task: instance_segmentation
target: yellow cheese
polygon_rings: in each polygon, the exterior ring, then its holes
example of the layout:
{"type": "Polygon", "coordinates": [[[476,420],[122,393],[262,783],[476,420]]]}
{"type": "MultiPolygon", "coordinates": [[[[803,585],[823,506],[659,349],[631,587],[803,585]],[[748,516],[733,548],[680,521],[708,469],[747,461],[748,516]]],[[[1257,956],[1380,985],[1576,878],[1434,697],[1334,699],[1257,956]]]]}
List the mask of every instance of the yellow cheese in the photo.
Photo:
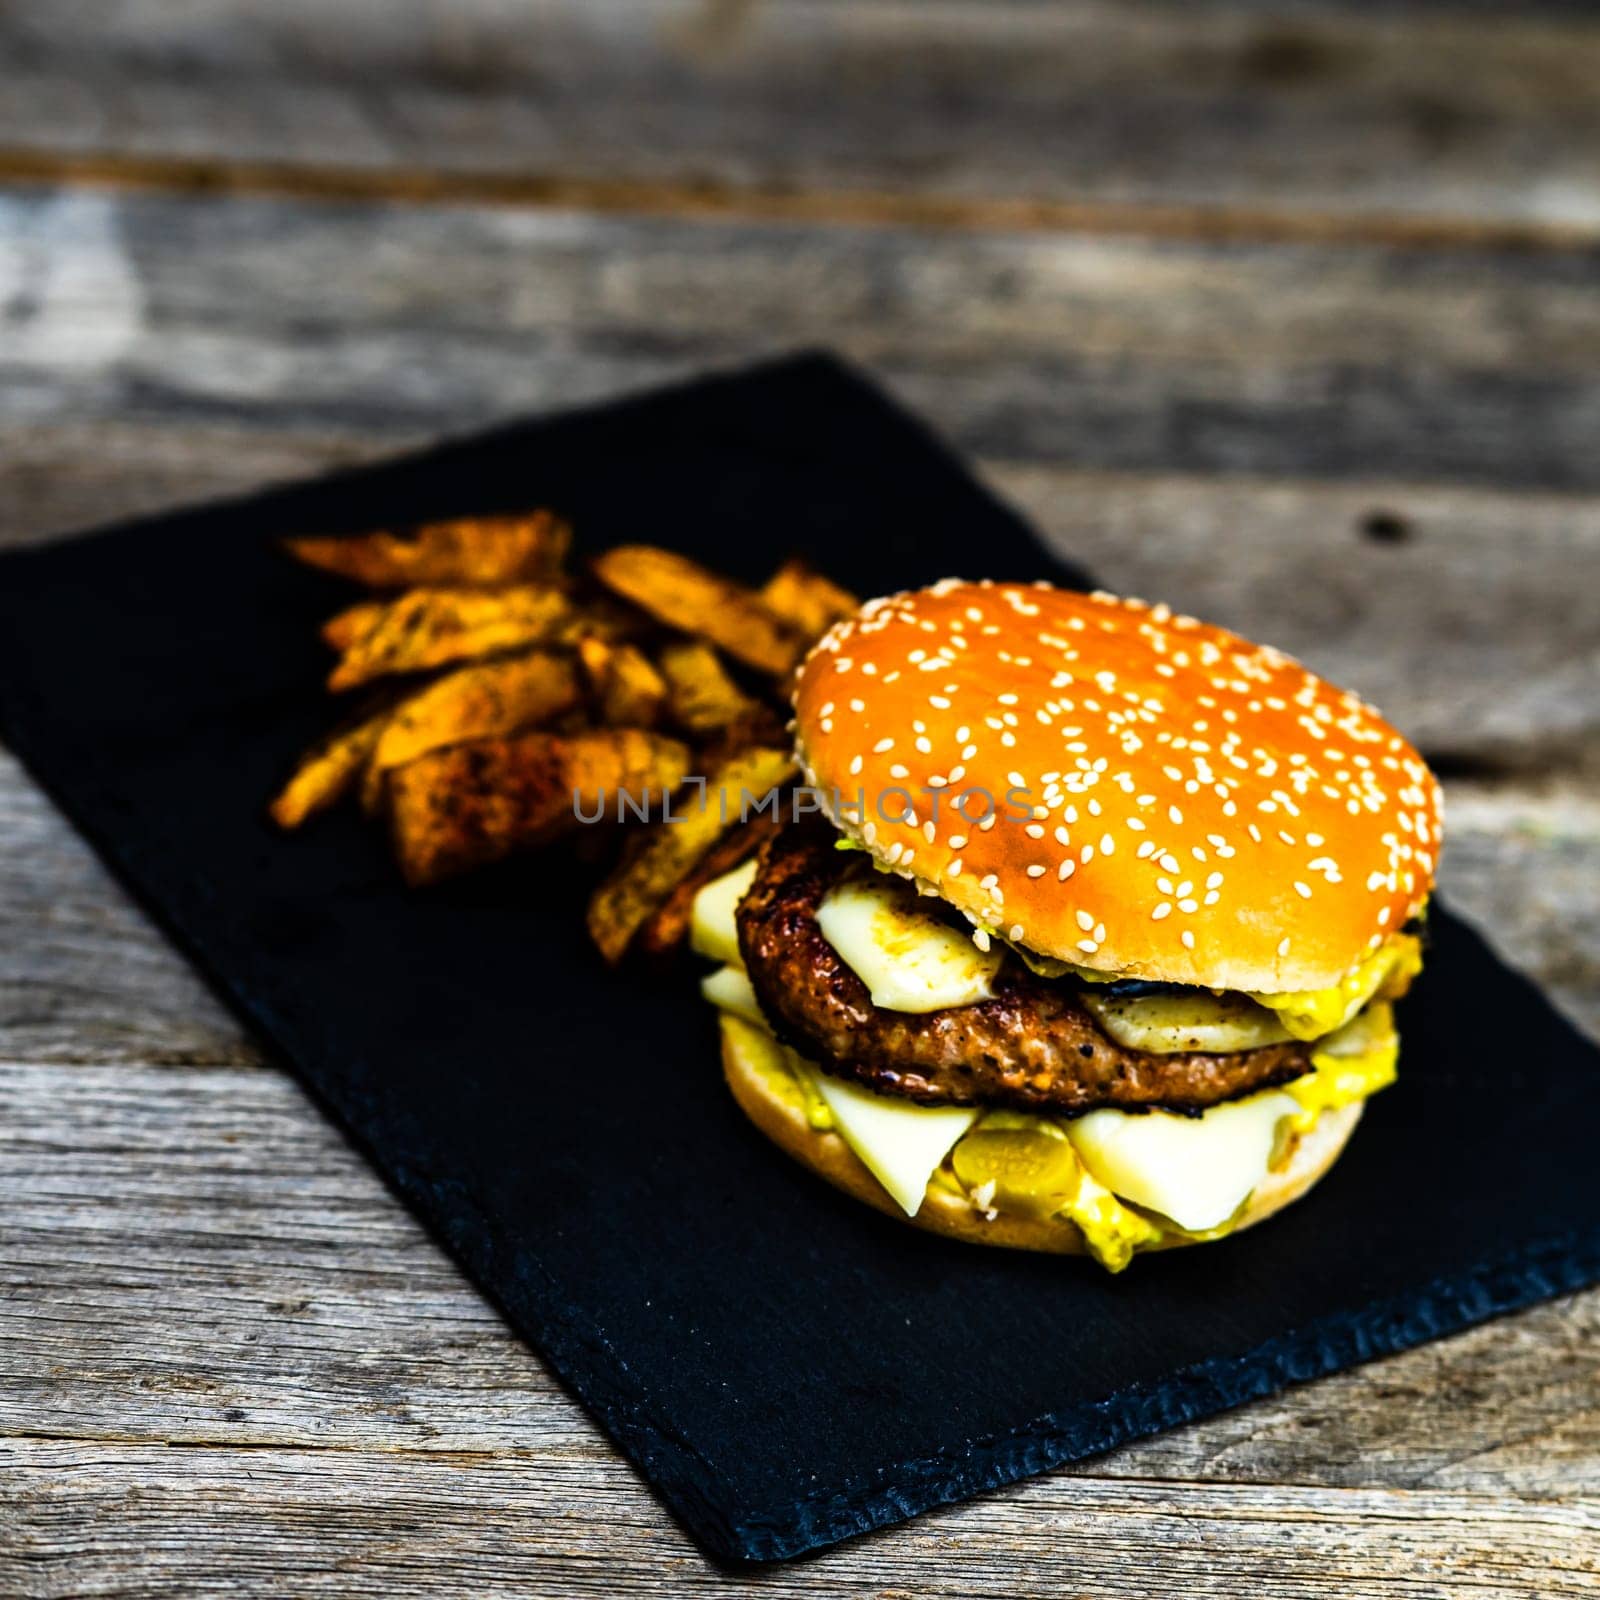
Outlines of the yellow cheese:
{"type": "Polygon", "coordinates": [[[976,1107],[923,1107],[904,1100],[880,1095],[820,1072],[791,1053],[791,1065],[798,1077],[803,1073],[831,1113],[834,1127],[907,1215],[915,1216],[923,1201],[931,1177],[955,1143],[980,1115],[976,1107]]]}
{"type": "Polygon", "coordinates": [[[1357,965],[1337,984],[1322,990],[1273,993],[1254,993],[1249,997],[1278,1014],[1285,1028],[1297,1039],[1312,1040],[1335,1031],[1351,1020],[1382,989],[1384,998],[1399,998],[1422,967],[1421,942],[1410,934],[1397,934],[1357,965]]]}
{"type": "Polygon", "coordinates": [[[1293,1122],[1297,1132],[1308,1131],[1320,1113],[1366,1098],[1391,1084],[1396,1079],[1399,1042],[1390,1005],[1378,1000],[1341,1029],[1321,1041],[1311,1056],[1313,1071],[1285,1087],[1302,1109],[1293,1122]]]}
{"type": "Polygon", "coordinates": [[[1204,1232],[1229,1220],[1268,1172],[1280,1121],[1297,1113],[1297,1101],[1282,1091],[1270,1091],[1214,1107],[1195,1119],[1160,1110],[1134,1114],[1110,1109],[1096,1110],[1069,1124],[1069,1138],[1091,1174],[1115,1195],[1166,1216],[1186,1231],[1204,1232]]]}
{"type": "Polygon", "coordinates": [[[1107,1270],[1117,1274],[1127,1266],[1136,1250],[1149,1247],[1161,1238],[1163,1232],[1158,1225],[1122,1203],[1114,1194],[1085,1170],[1073,1200],[1063,1213],[1080,1228],[1091,1255],[1107,1270]]]}
{"type": "Polygon", "coordinates": [[[998,949],[980,951],[967,934],[922,910],[917,893],[899,879],[851,877],[830,890],[818,908],[817,923],[825,939],[868,988],[874,1006],[904,1013],[923,1013],[972,1004],[992,996],[991,982],[1003,957],[998,949]]]}
{"type": "Polygon", "coordinates": [[[752,859],[702,887],[695,897],[692,907],[690,937],[691,946],[696,952],[719,962],[737,964],[741,962],[734,910],[752,885],[758,864],[752,859]]]}
{"type": "Polygon", "coordinates": [[[747,973],[743,967],[729,963],[701,980],[701,990],[704,997],[717,1008],[764,1027],[766,1023],[747,973]]]}

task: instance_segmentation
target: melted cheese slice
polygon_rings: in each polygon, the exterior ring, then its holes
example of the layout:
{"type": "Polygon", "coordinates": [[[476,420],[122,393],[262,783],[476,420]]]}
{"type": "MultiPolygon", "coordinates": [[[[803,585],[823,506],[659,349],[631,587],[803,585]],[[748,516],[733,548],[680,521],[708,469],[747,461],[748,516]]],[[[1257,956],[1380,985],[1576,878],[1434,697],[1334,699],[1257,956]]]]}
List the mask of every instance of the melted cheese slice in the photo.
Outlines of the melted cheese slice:
{"type": "Polygon", "coordinates": [[[905,1013],[924,1013],[972,1004],[992,996],[992,980],[1003,958],[999,950],[979,951],[968,935],[921,910],[917,893],[902,881],[875,875],[871,878],[848,879],[829,892],[818,907],[817,923],[825,939],[868,988],[874,1006],[905,1013]]]}
{"type": "Polygon", "coordinates": [[[818,1094],[831,1112],[835,1129],[909,1217],[917,1214],[932,1176],[956,1142],[980,1116],[978,1107],[927,1107],[881,1095],[816,1071],[790,1052],[791,1067],[818,1094]]]}
{"type": "Polygon", "coordinates": [[[718,962],[737,965],[742,963],[736,928],[735,909],[748,891],[756,875],[757,863],[753,858],[730,872],[708,883],[698,891],[692,904],[690,936],[691,947],[698,953],[718,962]]]}
{"type": "Polygon", "coordinates": [[[714,1006],[765,1028],[767,1024],[746,971],[742,966],[727,964],[701,980],[701,994],[714,1006]]]}
{"type": "Polygon", "coordinates": [[[1323,990],[1251,994],[1252,999],[1275,1013],[1296,1039],[1313,1040],[1336,1031],[1352,1020],[1381,989],[1387,998],[1402,995],[1422,967],[1422,944],[1414,935],[1398,933],[1351,969],[1339,983],[1323,990]]]}
{"type": "Polygon", "coordinates": [[[1293,1036],[1274,1013],[1240,994],[1216,994],[1199,988],[1121,997],[1085,990],[1081,1001],[1112,1039],[1130,1049],[1159,1054],[1192,1051],[1219,1053],[1249,1050],[1288,1040],[1293,1036]]]}
{"type": "Polygon", "coordinates": [[[1276,1141],[1279,1121],[1300,1109],[1288,1093],[1271,1091],[1212,1108],[1196,1119],[1162,1111],[1134,1114],[1107,1109],[1091,1112],[1068,1125],[1068,1135],[1090,1174],[1115,1194],[1164,1215],[1188,1232],[1203,1232],[1225,1224],[1267,1174],[1276,1141]]]}
{"type": "Polygon", "coordinates": [[[1377,1000],[1337,1032],[1322,1040],[1311,1056],[1313,1072],[1286,1085],[1286,1090],[1302,1108],[1295,1124],[1297,1131],[1308,1131],[1322,1112],[1363,1100],[1396,1081],[1399,1043],[1390,1005],[1377,1000]]]}

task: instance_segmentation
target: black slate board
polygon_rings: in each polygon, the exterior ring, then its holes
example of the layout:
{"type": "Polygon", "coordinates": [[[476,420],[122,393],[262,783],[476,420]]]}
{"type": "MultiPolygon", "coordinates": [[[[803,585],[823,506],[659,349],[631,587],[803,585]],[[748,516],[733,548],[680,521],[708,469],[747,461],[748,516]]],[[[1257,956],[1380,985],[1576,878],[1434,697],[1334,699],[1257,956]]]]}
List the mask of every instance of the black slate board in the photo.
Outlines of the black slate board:
{"type": "Polygon", "coordinates": [[[288,839],[265,824],[262,803],[328,716],[316,626],[349,592],[280,558],[273,537],[548,502],[574,519],[586,549],[644,537],[754,580],[795,550],[865,594],[954,575],[1087,580],[1058,564],[916,424],[830,358],[807,357],[586,413],[519,426],[377,468],[133,525],[0,561],[0,713],[6,738],[117,871],[300,1076],[634,1460],[693,1536],[723,1558],[780,1559],[1600,1278],[1600,1061],[1595,1050],[1443,909],[1428,974],[1403,1009],[1403,1080],[1374,1102],[1348,1154],[1313,1195],[1263,1228],[1204,1249],[1142,1259],[1116,1280],[1085,1263],[978,1250],[919,1235],[838,1196],[780,1156],[742,1121],[719,1082],[713,1021],[687,969],[670,977],[605,972],[578,932],[585,874],[562,852],[432,893],[404,894],[377,838],[353,817],[331,817],[288,839]]]}

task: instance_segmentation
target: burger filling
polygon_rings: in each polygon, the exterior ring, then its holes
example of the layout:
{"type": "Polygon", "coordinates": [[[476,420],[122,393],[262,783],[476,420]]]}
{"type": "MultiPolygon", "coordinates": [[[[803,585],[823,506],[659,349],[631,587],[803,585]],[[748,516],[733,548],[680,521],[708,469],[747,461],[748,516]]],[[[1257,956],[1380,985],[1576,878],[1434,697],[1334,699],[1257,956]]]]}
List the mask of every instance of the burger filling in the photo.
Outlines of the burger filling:
{"type": "Polygon", "coordinates": [[[1169,1233],[1211,1238],[1227,1232],[1267,1173],[1284,1167],[1323,1113],[1364,1098],[1393,1080],[1398,1048],[1389,1001],[1403,993],[1420,966],[1420,943],[1410,932],[1393,936],[1326,991],[1251,995],[1118,979],[996,942],[982,950],[945,902],[835,846],[835,834],[820,826],[786,829],[761,857],[702,889],[694,908],[694,947],[722,964],[702,986],[776,1090],[804,1110],[811,1127],[839,1134],[907,1214],[915,1216],[932,1186],[962,1197],[982,1215],[1062,1219],[1079,1227],[1092,1254],[1113,1271],[1169,1233]]]}

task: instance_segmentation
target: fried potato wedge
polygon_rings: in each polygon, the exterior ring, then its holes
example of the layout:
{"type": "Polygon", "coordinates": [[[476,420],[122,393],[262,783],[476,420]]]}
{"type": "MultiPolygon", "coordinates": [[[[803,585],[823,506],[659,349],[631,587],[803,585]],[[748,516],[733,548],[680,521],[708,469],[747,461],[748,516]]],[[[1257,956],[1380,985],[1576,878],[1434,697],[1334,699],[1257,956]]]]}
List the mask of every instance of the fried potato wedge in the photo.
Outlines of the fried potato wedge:
{"type": "Polygon", "coordinates": [[[749,720],[761,710],[761,703],[745,693],[730,677],[714,649],[700,641],[686,640],[669,643],[659,652],[659,664],[667,685],[667,706],[672,717],[684,730],[697,734],[711,733],[749,720]]]}
{"type": "Polygon", "coordinates": [[[350,791],[368,765],[391,714],[387,709],[338,729],[310,749],[269,808],[270,817],[283,829],[295,829],[312,815],[330,807],[350,791]]]}
{"type": "Polygon", "coordinates": [[[638,931],[730,826],[738,827],[744,806],[760,800],[794,773],[792,758],[786,750],[758,748],[740,752],[720,763],[707,775],[705,795],[686,804],[674,820],[651,828],[591,897],[587,914],[588,931],[604,958],[613,965],[622,959],[638,931]]]}
{"type": "Polygon", "coordinates": [[[386,675],[412,672],[474,659],[546,640],[558,631],[571,614],[571,602],[559,588],[545,585],[527,585],[496,591],[419,587],[387,604],[376,621],[348,646],[328,681],[330,690],[342,691],[386,675]]]}
{"type": "Polygon", "coordinates": [[[389,808],[396,852],[404,878],[412,885],[426,885],[547,841],[577,826],[577,812],[614,809],[618,793],[630,796],[640,806],[656,806],[684,781],[691,755],[683,742],[631,728],[564,735],[538,732],[445,747],[389,772],[389,808]]]}
{"type": "Polygon", "coordinates": [[[349,649],[378,623],[391,602],[375,600],[357,603],[340,612],[323,624],[320,635],[330,648],[342,653],[349,649]]]}
{"type": "Polygon", "coordinates": [[[789,673],[806,643],[751,590],[684,557],[654,546],[634,545],[615,548],[597,557],[592,568],[599,581],[660,621],[683,632],[709,640],[737,660],[778,677],[789,673]]]}
{"type": "Polygon", "coordinates": [[[504,736],[542,724],[572,709],[581,698],[578,672],[569,657],[547,650],[533,650],[528,653],[466,665],[427,685],[400,703],[378,741],[372,765],[379,771],[401,766],[437,748],[481,738],[504,736]]]}
{"type": "Polygon", "coordinates": [[[301,537],[284,540],[285,548],[299,561],[373,588],[402,588],[414,586],[491,586],[553,579],[559,574],[571,544],[571,528],[547,510],[524,513],[455,519],[420,525],[400,532],[378,531],[356,536],[301,537]]]}
{"type": "Polygon", "coordinates": [[[786,561],[758,593],[762,602],[807,641],[814,641],[835,622],[852,615],[859,609],[860,601],[852,594],[819,573],[803,560],[796,558],[786,561]]]}
{"type": "Polygon", "coordinates": [[[577,650],[602,722],[608,725],[647,727],[658,721],[667,699],[668,685],[661,672],[639,648],[624,641],[612,643],[593,635],[579,639],[577,650]]]}
{"type": "Polygon", "coordinates": [[[662,956],[683,944],[689,933],[695,896],[704,885],[729,872],[753,855],[782,824],[782,817],[770,811],[752,814],[744,823],[736,823],[713,844],[687,874],[683,876],[638,930],[632,947],[651,956],[662,956]]]}

